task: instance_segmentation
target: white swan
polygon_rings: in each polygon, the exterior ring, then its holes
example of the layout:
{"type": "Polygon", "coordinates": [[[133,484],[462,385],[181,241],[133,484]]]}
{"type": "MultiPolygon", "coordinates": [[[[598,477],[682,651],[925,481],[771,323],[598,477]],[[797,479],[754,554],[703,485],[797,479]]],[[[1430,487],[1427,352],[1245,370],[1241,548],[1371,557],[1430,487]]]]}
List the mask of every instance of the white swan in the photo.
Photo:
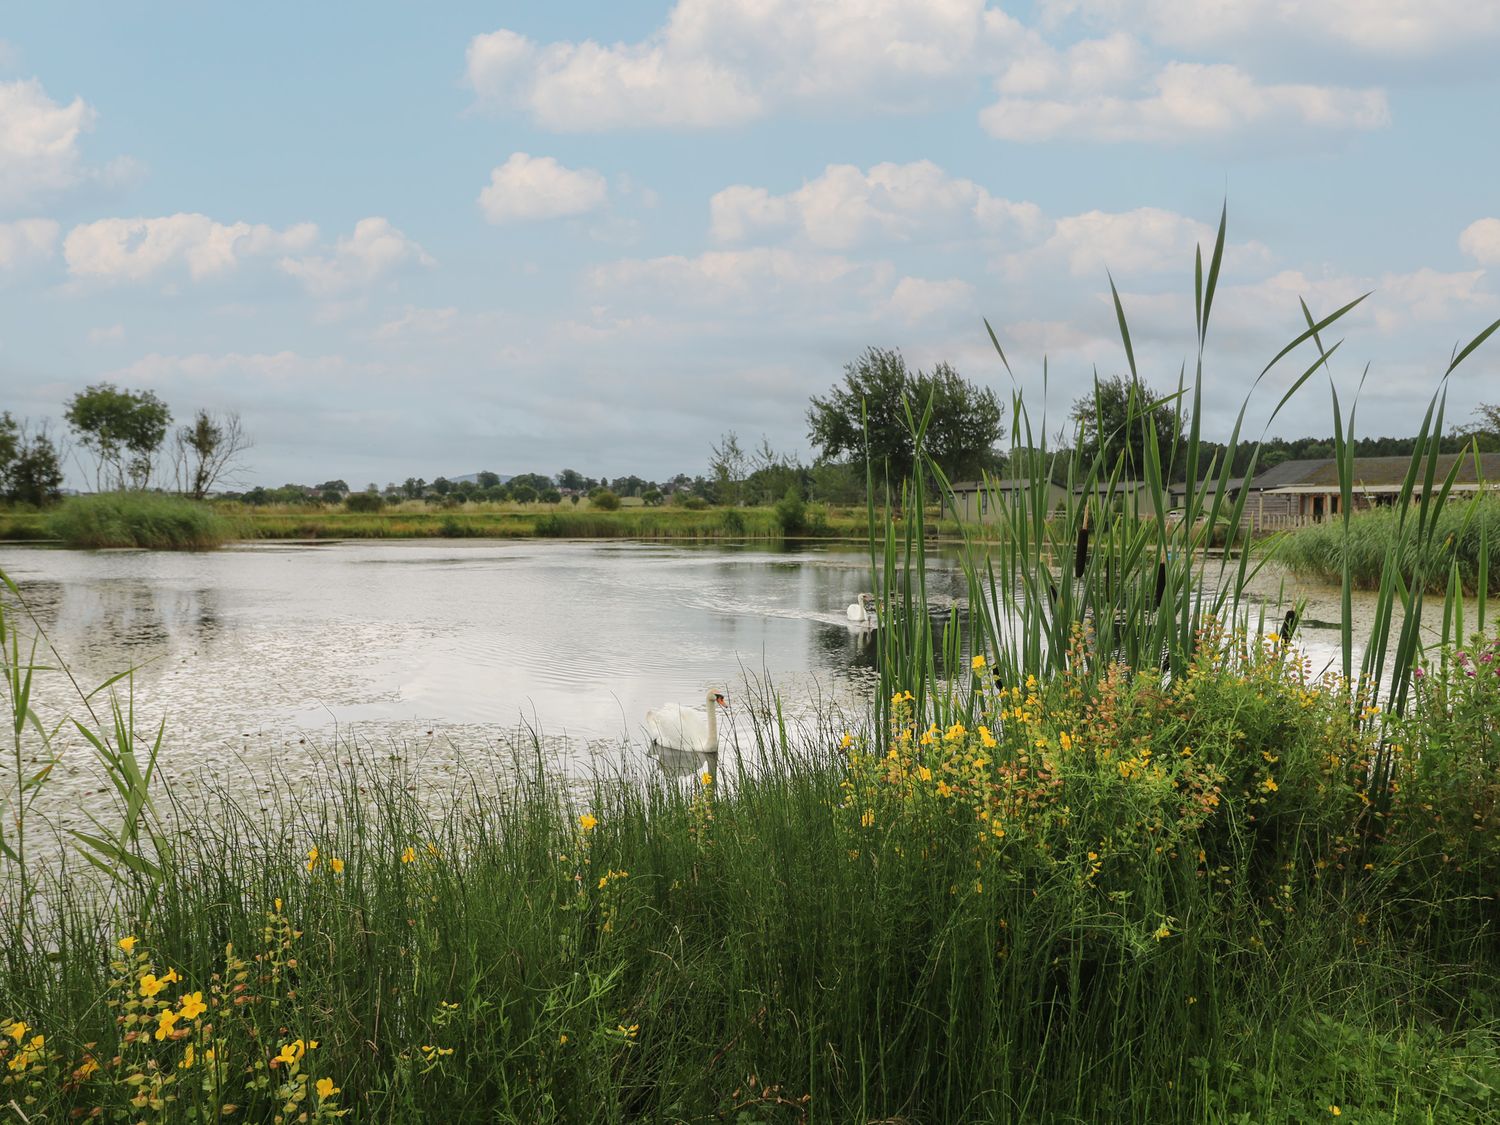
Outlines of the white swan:
{"type": "Polygon", "coordinates": [[[852,621],[873,628],[878,627],[878,609],[873,595],[868,593],[860,593],[856,602],[848,606],[846,612],[848,618],[852,621]]]}
{"type": "Polygon", "coordinates": [[[646,713],[645,724],[653,746],[661,749],[713,755],[718,752],[717,723],[717,707],[728,708],[726,696],[711,687],[705,697],[707,712],[670,702],[646,713]]]}

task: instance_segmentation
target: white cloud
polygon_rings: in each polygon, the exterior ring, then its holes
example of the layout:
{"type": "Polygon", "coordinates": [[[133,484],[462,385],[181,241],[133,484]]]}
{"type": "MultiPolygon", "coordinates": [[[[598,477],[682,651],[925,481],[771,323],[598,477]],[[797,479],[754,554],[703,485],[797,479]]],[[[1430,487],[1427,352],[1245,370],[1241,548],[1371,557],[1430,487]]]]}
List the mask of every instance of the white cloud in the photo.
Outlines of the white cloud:
{"type": "Polygon", "coordinates": [[[151,386],[246,378],[283,385],[315,383],[331,380],[347,380],[369,366],[356,364],[339,355],[307,356],[288,350],[273,353],[229,353],[215,354],[203,352],[184,354],[150,353],[111,373],[108,377],[116,381],[141,383],[151,386]]]}
{"type": "Polygon", "coordinates": [[[457,322],[458,312],[455,307],[425,308],[407,305],[400,316],[383,322],[375,331],[375,338],[384,342],[414,336],[438,336],[450,332],[457,322]]]}
{"type": "Polygon", "coordinates": [[[26,219],[10,223],[0,223],[0,269],[14,269],[53,258],[60,228],[57,222],[46,219],[26,219]]]}
{"type": "Polygon", "coordinates": [[[92,126],[96,112],[78,96],[66,106],[53,101],[36,79],[0,82],[0,207],[13,208],[72,187],[85,177],[78,148],[79,136],[92,126]]]}
{"type": "Polygon", "coordinates": [[[591,41],[538,44],[508,29],[478,36],[468,45],[467,78],[482,100],[497,106],[522,109],[547,128],[571,130],[651,126],[701,127],[734,124],[757,119],[778,106],[858,101],[888,109],[908,108],[936,87],[964,80],[983,68],[993,44],[1017,33],[1015,23],[998,11],[986,11],[985,0],[678,0],[664,25],[641,42],[603,45],[591,41]]]}
{"type": "Polygon", "coordinates": [[[374,216],[358,220],[351,236],[339,239],[330,254],[282,258],[279,264],[284,271],[302,281],[311,294],[326,297],[349,289],[373,284],[396,271],[414,266],[430,267],[435,263],[422,247],[394,226],[384,217],[374,216]]]}
{"type": "Polygon", "coordinates": [[[869,279],[871,268],[837,255],[799,253],[781,248],[756,248],[743,250],[711,251],[692,258],[676,255],[645,259],[624,259],[591,268],[586,277],[595,289],[650,295],[656,299],[666,293],[680,299],[709,303],[729,301],[753,294],[761,298],[790,291],[796,293],[869,279]]]}
{"type": "Polygon", "coordinates": [[[90,344],[104,344],[117,343],[123,341],[125,336],[125,331],[123,323],[116,322],[113,325],[91,329],[87,335],[87,339],[90,344]]]}
{"type": "Polygon", "coordinates": [[[1461,234],[1459,240],[1460,249],[1482,265],[1489,266],[1500,266],[1500,219],[1490,217],[1480,219],[1469,225],[1461,234]]]}
{"type": "Polygon", "coordinates": [[[74,227],[64,240],[64,256],[71,276],[108,281],[141,281],[152,277],[171,267],[184,266],[194,281],[233,271],[245,259],[305,250],[316,240],[317,228],[311,223],[297,224],[279,231],[267,225],[238,222],[226,225],[199,213],[181,213],[157,218],[106,218],[74,227]]]}
{"type": "Polygon", "coordinates": [[[975,287],[960,279],[937,281],[913,277],[903,277],[897,284],[886,305],[887,312],[909,325],[924,321],[941,313],[958,311],[968,307],[972,302],[975,287]]]}
{"type": "Polygon", "coordinates": [[[1056,220],[1048,237],[1037,246],[1001,260],[1002,271],[1016,280],[1042,269],[1061,266],[1072,276],[1102,280],[1107,269],[1119,277],[1134,278],[1140,275],[1191,270],[1195,248],[1203,245],[1206,255],[1216,235],[1212,228],[1174,212],[1153,208],[1140,208],[1128,212],[1112,213],[1095,210],[1056,220]]]}
{"type": "Polygon", "coordinates": [[[1500,5],[1472,0],[1319,0],[1315,3],[1290,3],[1285,0],[1051,0],[1045,6],[1054,18],[1077,11],[1094,20],[1123,26],[1144,27],[1160,42],[1187,48],[1236,47],[1256,39],[1272,45],[1313,41],[1384,58],[1417,58],[1500,40],[1500,5]]]}
{"type": "Polygon", "coordinates": [[[1292,127],[1332,130],[1371,130],[1389,123],[1389,108],[1383,91],[1303,84],[1261,84],[1240,68],[1228,65],[1169,62],[1132,95],[1072,90],[1060,74],[1055,96],[1021,97],[1006,95],[980,113],[981,125],[997,139],[1032,142],[1067,137],[1113,142],[1138,141],[1176,143],[1222,137],[1249,129],[1273,130],[1292,127]]]}
{"type": "Polygon", "coordinates": [[[592,169],[570,170],[551,157],[533,157],[523,152],[516,152],[502,165],[492,170],[489,185],[480,192],[479,203],[488,221],[495,224],[519,221],[540,220],[583,214],[604,205],[608,190],[604,177],[592,169]]]}
{"type": "Polygon", "coordinates": [[[776,197],[762,188],[736,184],[719,192],[710,200],[711,232],[717,241],[732,242],[796,232],[818,247],[844,250],[868,242],[932,240],[1005,232],[1031,233],[1041,227],[1041,212],[1035,205],[999,199],[971,180],[952,177],[928,160],[905,164],[881,163],[864,172],[852,165],[829,165],[822,175],[790,193],[776,197]]]}

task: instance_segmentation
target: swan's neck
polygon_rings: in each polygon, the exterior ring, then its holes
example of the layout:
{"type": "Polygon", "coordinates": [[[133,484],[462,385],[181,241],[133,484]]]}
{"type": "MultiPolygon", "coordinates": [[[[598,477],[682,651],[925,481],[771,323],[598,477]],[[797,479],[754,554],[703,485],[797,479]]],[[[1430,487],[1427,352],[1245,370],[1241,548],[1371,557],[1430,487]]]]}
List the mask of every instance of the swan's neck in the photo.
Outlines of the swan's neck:
{"type": "Polygon", "coordinates": [[[717,715],[718,705],[712,693],[707,697],[707,718],[708,722],[707,745],[706,750],[711,753],[717,751],[717,715]]]}

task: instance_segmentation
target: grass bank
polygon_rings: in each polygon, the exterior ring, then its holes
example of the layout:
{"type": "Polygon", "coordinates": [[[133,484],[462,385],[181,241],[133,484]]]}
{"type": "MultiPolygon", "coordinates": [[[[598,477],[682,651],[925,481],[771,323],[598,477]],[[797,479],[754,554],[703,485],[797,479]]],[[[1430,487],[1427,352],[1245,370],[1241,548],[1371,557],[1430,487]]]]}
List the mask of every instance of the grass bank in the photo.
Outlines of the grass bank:
{"type": "Polygon", "coordinates": [[[787,530],[774,508],[726,508],[695,510],[671,507],[630,507],[609,511],[570,506],[474,504],[448,508],[418,502],[398,505],[376,513],[361,513],[326,507],[244,509],[245,524],[256,538],[531,538],[535,537],[716,540],[745,539],[778,540],[789,537],[847,537],[859,534],[864,526],[863,513],[857,520],[846,512],[831,512],[815,506],[806,525],[787,530]]]}
{"type": "Polygon", "coordinates": [[[218,546],[245,534],[239,521],[211,505],[168,494],[122,492],[69,498],[46,516],[47,531],[68,546],[90,548],[131,547],[158,549],[204,549],[218,546]]]}
{"type": "Polygon", "coordinates": [[[103,902],[64,878],[38,880],[29,914],[8,914],[0,964],[0,1073],[30,1119],[213,1120],[510,1121],[1006,1122],[1481,1121],[1500,1115],[1500,951],[1493,919],[1498,762],[1470,738],[1426,739],[1437,713],[1412,719],[1397,789],[1372,791],[1378,725],[1339,690],[1313,684],[1281,645],[1215,634],[1172,688],[1149,676],[1069,677],[1003,690],[979,674],[957,701],[967,718],[936,728],[898,699],[891,726],[774,757],[766,769],[691,787],[602,785],[580,799],[517,765],[517,781],[423,803],[408,792],[420,780],[361,755],[332,757],[322,797],[297,799],[275,784],[269,816],[222,793],[215,804],[147,815],[133,845],[143,859],[103,902]]]}
{"type": "MultiPolygon", "coordinates": [[[[1484,500],[1452,502],[1439,514],[1431,534],[1419,540],[1403,534],[1403,512],[1389,508],[1351,514],[1347,531],[1337,518],[1290,533],[1278,549],[1277,559],[1293,571],[1338,584],[1347,564],[1353,586],[1362,589],[1377,589],[1393,558],[1400,573],[1409,584],[1416,573],[1424,574],[1426,592],[1443,594],[1453,580],[1467,593],[1477,593],[1482,575],[1490,594],[1500,592],[1500,567],[1485,566],[1487,552],[1500,546],[1500,499],[1490,498],[1484,500]],[[1399,542],[1401,547],[1393,556],[1391,548],[1399,542]]],[[[1417,512],[1405,512],[1405,521],[1416,522],[1417,512]]]]}

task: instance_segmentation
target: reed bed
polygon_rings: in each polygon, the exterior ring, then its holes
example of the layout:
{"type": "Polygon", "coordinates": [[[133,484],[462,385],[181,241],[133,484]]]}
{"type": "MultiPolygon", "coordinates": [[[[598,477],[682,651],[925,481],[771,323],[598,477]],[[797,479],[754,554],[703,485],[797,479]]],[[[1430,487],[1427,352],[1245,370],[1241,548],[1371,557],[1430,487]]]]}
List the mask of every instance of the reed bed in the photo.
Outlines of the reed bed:
{"type": "MultiPolygon", "coordinates": [[[[1292,571],[1336,583],[1341,579],[1347,555],[1351,582],[1357,589],[1379,589],[1384,571],[1393,556],[1391,545],[1401,539],[1401,514],[1390,507],[1353,514],[1346,532],[1336,521],[1315,525],[1290,533],[1277,552],[1277,560],[1292,571]]],[[[1425,592],[1443,596],[1455,571],[1460,589],[1470,596],[1478,591],[1482,555],[1492,543],[1500,544],[1500,499],[1485,497],[1452,503],[1444,510],[1431,537],[1420,545],[1407,538],[1393,557],[1408,586],[1417,572],[1425,575],[1425,592]]],[[[1487,569],[1488,594],[1500,593],[1500,569],[1487,569]]]]}
{"type": "Polygon", "coordinates": [[[240,522],[209,505],[178,496],[139,492],[118,492],[68,498],[45,519],[48,531],[67,546],[90,548],[206,549],[219,546],[243,534],[240,522]]]}

